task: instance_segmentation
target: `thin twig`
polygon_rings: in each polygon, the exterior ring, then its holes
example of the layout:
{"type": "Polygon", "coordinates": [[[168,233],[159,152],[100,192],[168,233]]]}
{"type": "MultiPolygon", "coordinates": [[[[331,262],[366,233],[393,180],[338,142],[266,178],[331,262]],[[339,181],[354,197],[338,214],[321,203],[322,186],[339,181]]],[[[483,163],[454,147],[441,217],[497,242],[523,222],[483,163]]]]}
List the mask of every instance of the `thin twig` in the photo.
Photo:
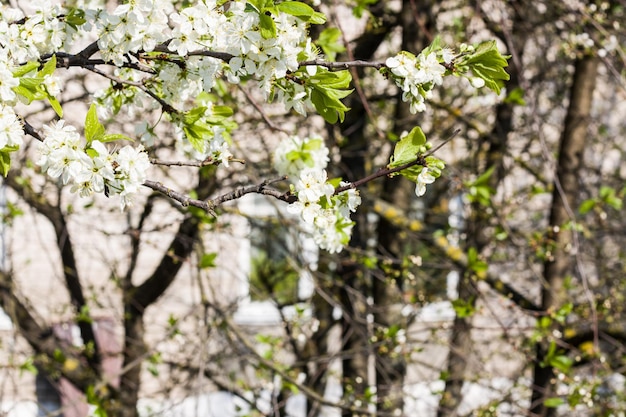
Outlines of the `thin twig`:
{"type": "MultiPolygon", "coordinates": [[[[160,160],[155,158],[151,158],[150,161],[153,165],[169,166],[192,167],[202,167],[212,165],[217,165],[222,164],[220,160],[213,159],[211,156],[202,161],[170,161],[160,160]]],[[[245,160],[232,158],[229,158],[229,162],[237,162],[245,165],[245,160]]]]}
{"type": "Polygon", "coordinates": [[[297,201],[297,197],[288,192],[284,193],[276,189],[268,188],[268,186],[274,183],[284,181],[288,177],[285,176],[270,180],[266,180],[259,184],[240,188],[211,200],[206,201],[213,207],[220,205],[225,202],[237,199],[247,194],[253,193],[271,196],[279,200],[291,203],[297,201]]]}
{"type": "Polygon", "coordinates": [[[237,199],[244,195],[253,193],[270,196],[282,201],[289,203],[297,201],[297,197],[288,192],[284,193],[278,190],[272,188],[268,188],[268,185],[285,180],[286,176],[271,180],[266,180],[259,184],[240,188],[210,200],[205,201],[191,198],[189,196],[172,189],[159,182],[146,180],[143,185],[165,195],[170,198],[178,202],[184,207],[190,206],[200,208],[216,218],[215,208],[223,203],[237,199]]]}
{"type": "Polygon", "coordinates": [[[305,61],[299,63],[300,66],[319,66],[324,67],[330,70],[344,70],[352,68],[361,67],[369,67],[379,69],[386,67],[386,64],[383,62],[369,61],[357,60],[341,62],[329,62],[318,59],[313,60],[305,61]]]}
{"type": "Polygon", "coordinates": [[[461,130],[457,129],[449,137],[436,147],[422,155],[417,155],[415,160],[394,168],[382,167],[376,172],[347,185],[338,187],[335,190],[334,194],[338,194],[350,189],[355,189],[364,184],[373,180],[384,176],[388,176],[414,166],[419,165],[426,166],[425,158],[431,155],[453,139],[461,130]]]}
{"type": "Polygon", "coordinates": [[[164,112],[172,114],[180,114],[181,112],[175,108],[149,89],[141,82],[131,81],[122,79],[118,77],[108,74],[105,72],[100,70],[94,66],[86,66],[84,68],[95,73],[111,80],[119,84],[124,85],[132,86],[139,89],[151,97],[160,104],[164,112]]]}
{"type": "Polygon", "coordinates": [[[29,124],[26,120],[22,118],[21,120],[23,124],[23,129],[25,133],[42,142],[44,140],[42,136],[37,132],[33,126],[29,124]]]}
{"type": "MultiPolygon", "coordinates": [[[[365,111],[370,120],[374,122],[375,120],[374,114],[372,113],[370,105],[361,85],[361,80],[358,73],[357,68],[353,66],[349,69],[353,79],[353,84],[365,111]]],[[[335,23],[338,27],[342,35],[342,39],[346,49],[349,58],[355,63],[353,51],[347,39],[338,19],[335,19],[335,23]]],[[[376,123],[375,123],[372,123],[380,139],[385,139],[385,134],[376,123]]]]}
{"type": "Polygon", "coordinates": [[[145,186],[163,194],[174,200],[179,202],[183,207],[193,206],[201,209],[205,211],[213,216],[216,216],[214,209],[208,202],[196,199],[192,199],[187,195],[181,193],[167,187],[161,183],[149,180],[147,180],[142,184],[145,186]]]}
{"type": "Polygon", "coordinates": [[[238,83],[238,88],[245,96],[248,101],[259,113],[265,122],[271,130],[278,131],[285,133],[290,133],[285,129],[281,128],[271,121],[271,120],[267,115],[250,94],[250,93],[239,84],[238,83]]]}

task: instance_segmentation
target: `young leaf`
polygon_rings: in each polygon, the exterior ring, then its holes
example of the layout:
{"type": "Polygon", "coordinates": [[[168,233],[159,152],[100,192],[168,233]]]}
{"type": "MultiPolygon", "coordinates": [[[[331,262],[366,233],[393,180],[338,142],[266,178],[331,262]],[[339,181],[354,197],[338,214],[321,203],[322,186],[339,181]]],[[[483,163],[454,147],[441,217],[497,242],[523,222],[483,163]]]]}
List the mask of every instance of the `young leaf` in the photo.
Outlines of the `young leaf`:
{"type": "Polygon", "coordinates": [[[39,62],[29,62],[25,64],[18,67],[12,72],[14,77],[22,77],[22,76],[35,70],[40,66],[39,62]]]}
{"type": "Polygon", "coordinates": [[[105,134],[99,137],[98,140],[103,143],[116,141],[120,140],[131,141],[129,142],[133,142],[135,141],[131,138],[125,135],[121,134],[117,134],[113,133],[115,134],[105,134]]]}
{"type": "Polygon", "coordinates": [[[198,266],[202,269],[208,268],[217,266],[216,265],[215,260],[217,256],[217,253],[205,253],[207,254],[203,254],[201,258],[198,266]]]}
{"type": "Polygon", "coordinates": [[[337,53],[344,52],[345,48],[341,41],[341,31],[337,28],[331,27],[333,28],[327,28],[322,31],[316,43],[322,50],[326,56],[327,60],[333,61],[335,60],[337,53]]]}
{"type": "Polygon", "coordinates": [[[561,405],[565,404],[565,402],[562,398],[556,397],[552,397],[547,399],[544,401],[544,406],[550,408],[556,408],[560,406],[561,405]]]}
{"type": "Polygon", "coordinates": [[[277,32],[275,23],[271,15],[263,13],[259,15],[260,21],[260,30],[261,36],[265,39],[269,39],[275,37],[277,32]]]}
{"type": "Polygon", "coordinates": [[[421,147],[426,144],[426,138],[423,132],[419,126],[413,128],[409,134],[404,137],[396,144],[392,158],[388,167],[391,168],[397,167],[416,160],[416,159],[421,147]]]}
{"type": "Polygon", "coordinates": [[[47,75],[52,75],[56,69],[57,60],[56,59],[56,55],[52,55],[50,59],[37,74],[38,76],[43,78],[47,75]]]}
{"type": "Polygon", "coordinates": [[[105,129],[103,125],[99,122],[97,115],[96,107],[94,103],[92,103],[86,116],[85,123],[85,135],[88,146],[93,140],[99,140],[103,137],[105,133],[105,129]]]}
{"type": "Polygon", "coordinates": [[[47,98],[51,106],[57,115],[61,118],[63,117],[63,110],[58,100],[54,97],[49,94],[47,94],[47,98]]]}
{"type": "Polygon", "coordinates": [[[9,152],[4,150],[0,150],[0,174],[1,174],[5,177],[7,176],[10,169],[11,161],[10,154],[9,152]]]}
{"type": "Polygon", "coordinates": [[[293,16],[301,18],[303,20],[308,20],[316,11],[308,5],[304,3],[297,1],[286,1],[276,5],[276,8],[282,12],[293,16]]]}
{"type": "Polygon", "coordinates": [[[499,94],[505,80],[510,80],[509,74],[503,69],[508,66],[507,57],[500,54],[495,41],[488,41],[479,44],[474,53],[466,56],[458,63],[460,67],[465,66],[471,70],[474,75],[484,80],[486,86],[499,94]]]}

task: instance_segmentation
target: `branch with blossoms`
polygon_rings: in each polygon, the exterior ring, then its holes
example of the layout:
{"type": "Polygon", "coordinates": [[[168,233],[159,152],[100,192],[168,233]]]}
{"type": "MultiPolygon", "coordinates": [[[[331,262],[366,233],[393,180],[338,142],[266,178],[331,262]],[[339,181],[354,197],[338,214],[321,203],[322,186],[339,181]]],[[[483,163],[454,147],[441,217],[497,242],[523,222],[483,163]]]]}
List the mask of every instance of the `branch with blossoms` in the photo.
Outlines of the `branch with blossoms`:
{"type": "Polygon", "coordinates": [[[5,8],[0,18],[7,28],[0,36],[0,172],[6,175],[10,167],[10,154],[22,146],[24,132],[41,142],[38,163],[43,172],[85,197],[98,193],[120,196],[120,208],[128,207],[142,185],[164,194],[181,203],[214,213],[214,206],[257,192],[286,201],[312,232],[319,246],[336,253],[348,242],[353,224],[349,217],[361,202],[357,187],[382,176],[399,174],[416,183],[416,195],[424,195],[427,186],[440,176],[445,164],[430,152],[430,145],[418,126],[397,141],[391,161],[378,171],[351,184],[327,176],[328,151],[320,137],[297,138],[274,124],[249,93],[246,97],[272,129],[287,134],[274,152],[274,166],[278,174],[290,180],[290,190],[285,193],[271,187],[275,180],[242,188],[208,201],[195,200],[148,178],[148,169],[154,164],[169,166],[191,166],[220,165],[226,168],[236,159],[231,152],[232,132],[236,130],[232,108],[219,104],[220,90],[215,88],[218,80],[239,86],[253,79],[266,102],[282,103],[286,111],[292,110],[304,116],[314,109],[328,124],[342,123],[348,110],[341,100],[352,93],[350,68],[372,67],[398,87],[413,113],[424,111],[434,89],[448,76],[467,77],[475,88],[486,86],[497,93],[506,79],[506,58],[499,53],[494,42],[459,46],[456,50],[442,44],[439,38],[417,55],[403,51],[380,62],[360,61],[330,62],[321,58],[308,30],[310,25],[325,23],[325,16],[299,1],[237,0],[221,5],[211,0],[177,10],[172,3],[147,0],[119,5],[113,11],[71,8],[36,1],[36,16],[24,16],[20,9],[5,8]],[[150,160],[144,146],[151,147],[158,139],[155,127],[144,120],[135,128],[140,143],[109,150],[107,143],[131,138],[108,132],[99,119],[113,117],[123,109],[143,112],[147,109],[161,109],[160,121],[171,123],[175,132],[175,147],[186,162],[150,160]],[[63,109],[56,96],[64,89],[56,70],[79,67],[109,79],[110,86],[97,92],[85,118],[84,139],[63,118],[63,109]],[[14,112],[17,102],[27,102],[47,101],[62,120],[43,126],[40,132],[14,112]],[[71,52],[73,45],[84,45],[76,53],[71,52]],[[100,67],[114,67],[112,74],[100,67]]]}

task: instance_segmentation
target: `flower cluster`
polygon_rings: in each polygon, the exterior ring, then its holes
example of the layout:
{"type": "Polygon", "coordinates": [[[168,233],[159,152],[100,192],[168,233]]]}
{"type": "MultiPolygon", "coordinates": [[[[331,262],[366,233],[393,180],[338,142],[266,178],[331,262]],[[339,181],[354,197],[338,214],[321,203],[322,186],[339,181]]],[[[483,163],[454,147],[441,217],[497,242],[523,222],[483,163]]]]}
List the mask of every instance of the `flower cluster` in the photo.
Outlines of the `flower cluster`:
{"type": "Polygon", "coordinates": [[[240,77],[254,75],[259,81],[262,91],[269,95],[274,80],[284,78],[288,72],[296,71],[299,67],[298,62],[298,55],[303,51],[307,38],[307,26],[305,22],[291,15],[284,13],[272,17],[276,28],[276,35],[267,38],[263,37],[260,31],[260,14],[246,10],[246,2],[238,1],[230,3],[228,20],[219,29],[222,36],[217,37],[217,50],[222,50],[235,56],[230,60],[227,75],[231,82],[237,82],[240,77]]]}
{"type": "Polygon", "coordinates": [[[151,51],[159,44],[166,41],[169,37],[168,14],[173,11],[171,3],[151,0],[139,0],[117,6],[113,12],[109,13],[105,10],[87,10],[88,19],[94,22],[98,33],[98,45],[103,58],[114,63],[119,66],[128,60],[128,52],[151,51]]]}
{"type": "Polygon", "coordinates": [[[81,143],[81,138],[73,126],[67,125],[62,119],[55,123],[43,126],[45,139],[39,147],[40,157],[37,163],[51,178],[59,178],[64,185],[71,185],[71,192],[77,192],[84,197],[90,196],[95,193],[119,194],[121,198],[121,208],[132,205],[132,198],[146,179],[146,172],[150,165],[148,157],[142,147],[124,146],[116,152],[110,153],[104,144],[99,141],[94,140],[86,146],[81,143]]]}
{"type": "Polygon", "coordinates": [[[425,100],[431,98],[433,86],[442,84],[446,68],[441,62],[448,64],[452,62],[454,55],[450,49],[446,48],[442,48],[436,52],[428,49],[419,54],[417,57],[410,53],[403,51],[393,57],[386,59],[386,65],[389,69],[395,82],[403,91],[402,99],[406,102],[410,102],[410,110],[413,114],[426,110],[425,100]]]}
{"type": "Polygon", "coordinates": [[[20,9],[13,8],[6,6],[0,6],[0,43],[3,55],[1,61],[7,60],[15,65],[28,61],[38,60],[41,54],[56,51],[62,48],[69,34],[74,31],[62,17],[64,11],[59,5],[47,0],[34,0],[28,3],[36,11],[33,15],[26,17],[20,9]]]}
{"type": "MultiPolygon", "coordinates": [[[[329,180],[325,169],[328,161],[328,150],[324,144],[322,139],[317,137],[301,139],[297,137],[291,137],[282,141],[276,149],[274,157],[274,165],[277,171],[292,178],[293,191],[299,199],[289,207],[289,211],[298,214],[306,225],[311,228],[314,240],[319,247],[333,253],[340,252],[349,242],[352,229],[354,223],[350,219],[350,213],[355,211],[362,201],[357,190],[351,189],[335,195],[335,188],[329,180]]],[[[340,182],[341,187],[349,185],[345,182],[340,182]]]]}
{"type": "Polygon", "coordinates": [[[23,132],[23,128],[22,124],[11,107],[0,104],[0,149],[18,147],[22,145],[23,132]]]}
{"type": "Polygon", "coordinates": [[[329,161],[329,151],[321,137],[317,136],[302,139],[297,136],[292,136],[279,143],[274,153],[274,167],[280,174],[295,178],[297,178],[304,169],[314,169],[321,170],[325,169],[329,161]]]}

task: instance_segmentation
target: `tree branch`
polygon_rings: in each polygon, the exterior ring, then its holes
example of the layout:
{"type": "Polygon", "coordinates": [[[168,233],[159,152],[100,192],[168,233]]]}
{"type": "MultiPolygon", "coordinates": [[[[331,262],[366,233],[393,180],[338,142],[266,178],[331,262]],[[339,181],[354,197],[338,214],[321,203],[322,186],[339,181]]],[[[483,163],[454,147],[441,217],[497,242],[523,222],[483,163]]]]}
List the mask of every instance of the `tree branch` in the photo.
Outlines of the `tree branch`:
{"type": "Polygon", "coordinates": [[[20,333],[26,340],[35,352],[35,361],[37,365],[51,373],[59,373],[79,389],[84,392],[98,380],[94,369],[88,366],[81,366],[84,362],[82,352],[55,336],[51,328],[41,326],[32,313],[32,309],[26,306],[16,295],[11,273],[0,271],[0,305],[20,331],[20,333]],[[57,358],[59,349],[62,353],[63,362],[57,362],[52,359],[57,358]],[[72,366],[67,366],[70,362],[72,366]]]}
{"type": "MultiPolygon", "coordinates": [[[[17,182],[12,174],[5,179],[6,184],[17,192],[31,207],[48,219],[54,228],[57,240],[57,246],[60,252],[66,287],[69,293],[71,302],[77,315],[83,315],[89,311],[84,295],[77,268],[76,260],[65,218],[59,206],[52,205],[43,197],[34,192],[25,182],[17,182]]],[[[86,359],[94,369],[99,369],[101,362],[101,354],[92,324],[86,320],[78,320],[77,323],[80,330],[83,343],[93,347],[93,354],[86,355],[86,359]]]]}

